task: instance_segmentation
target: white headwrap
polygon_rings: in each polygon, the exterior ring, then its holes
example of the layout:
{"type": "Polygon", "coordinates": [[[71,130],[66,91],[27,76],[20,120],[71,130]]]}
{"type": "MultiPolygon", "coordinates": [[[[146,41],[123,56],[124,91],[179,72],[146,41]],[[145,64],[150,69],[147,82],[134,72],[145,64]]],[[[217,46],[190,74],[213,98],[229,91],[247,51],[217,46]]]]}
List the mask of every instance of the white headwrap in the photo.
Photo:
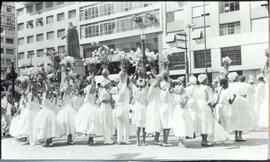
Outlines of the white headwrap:
{"type": "Polygon", "coordinates": [[[160,85],[162,89],[169,89],[170,85],[169,83],[163,81],[163,82],[160,83],[160,85]]]}
{"type": "Polygon", "coordinates": [[[197,78],[194,76],[190,76],[189,81],[190,83],[196,85],[197,81],[197,78]]]}
{"type": "Polygon", "coordinates": [[[237,78],[238,74],[237,72],[232,72],[228,74],[228,77],[230,81],[233,81],[237,78]]]}
{"type": "Polygon", "coordinates": [[[199,83],[203,83],[207,78],[207,75],[205,74],[200,74],[198,77],[198,79],[199,83]]]}

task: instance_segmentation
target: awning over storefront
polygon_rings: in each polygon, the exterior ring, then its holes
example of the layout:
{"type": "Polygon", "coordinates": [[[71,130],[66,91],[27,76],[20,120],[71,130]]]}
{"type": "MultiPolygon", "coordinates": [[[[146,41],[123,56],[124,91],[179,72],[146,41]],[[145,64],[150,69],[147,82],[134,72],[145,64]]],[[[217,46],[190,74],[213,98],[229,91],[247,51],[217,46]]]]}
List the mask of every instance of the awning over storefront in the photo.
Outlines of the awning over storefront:
{"type": "Polygon", "coordinates": [[[167,43],[171,43],[175,42],[175,33],[169,33],[165,38],[165,42],[167,43]]]}
{"type": "Polygon", "coordinates": [[[203,35],[203,34],[202,30],[194,30],[192,33],[192,38],[193,40],[202,39],[203,35]]]}

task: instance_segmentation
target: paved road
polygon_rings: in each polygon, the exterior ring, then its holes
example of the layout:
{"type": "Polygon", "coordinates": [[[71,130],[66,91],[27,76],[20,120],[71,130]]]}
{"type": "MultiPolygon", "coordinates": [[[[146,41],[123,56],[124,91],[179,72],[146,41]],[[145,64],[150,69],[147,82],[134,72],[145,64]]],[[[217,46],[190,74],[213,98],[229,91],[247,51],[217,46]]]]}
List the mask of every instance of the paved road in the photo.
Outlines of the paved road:
{"type": "MultiPolygon", "coordinates": [[[[5,159],[73,159],[82,160],[84,159],[93,160],[148,160],[152,159],[159,160],[184,160],[223,159],[229,159],[258,160],[264,160],[267,158],[268,150],[268,130],[261,130],[245,134],[243,135],[249,141],[242,143],[235,143],[220,145],[216,145],[215,147],[207,148],[202,148],[200,145],[200,138],[189,140],[186,144],[185,148],[176,146],[178,142],[176,137],[169,137],[170,142],[175,146],[171,147],[163,147],[151,145],[152,141],[153,137],[148,137],[147,141],[150,145],[146,146],[136,146],[135,143],[136,140],[134,136],[131,140],[134,144],[130,145],[102,145],[102,138],[97,138],[96,140],[101,143],[93,146],[86,145],[87,141],[87,137],[76,137],[76,144],[71,146],[65,144],[66,139],[54,139],[55,145],[56,146],[48,148],[40,145],[31,146],[18,142],[16,142],[14,138],[8,138],[2,139],[2,158],[5,159]]],[[[233,140],[233,135],[230,136],[233,140]]]]}

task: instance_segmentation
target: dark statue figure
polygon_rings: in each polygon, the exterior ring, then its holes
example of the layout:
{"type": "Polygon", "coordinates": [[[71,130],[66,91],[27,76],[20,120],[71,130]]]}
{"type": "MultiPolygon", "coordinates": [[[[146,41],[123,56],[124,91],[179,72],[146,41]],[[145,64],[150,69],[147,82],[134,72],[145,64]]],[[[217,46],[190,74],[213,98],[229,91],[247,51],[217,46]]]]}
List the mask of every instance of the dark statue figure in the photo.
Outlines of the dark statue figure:
{"type": "Polygon", "coordinates": [[[78,33],[76,28],[75,28],[71,22],[70,21],[69,26],[66,36],[65,35],[62,39],[66,38],[66,43],[67,55],[75,58],[82,58],[80,57],[79,38],[78,33]]]}

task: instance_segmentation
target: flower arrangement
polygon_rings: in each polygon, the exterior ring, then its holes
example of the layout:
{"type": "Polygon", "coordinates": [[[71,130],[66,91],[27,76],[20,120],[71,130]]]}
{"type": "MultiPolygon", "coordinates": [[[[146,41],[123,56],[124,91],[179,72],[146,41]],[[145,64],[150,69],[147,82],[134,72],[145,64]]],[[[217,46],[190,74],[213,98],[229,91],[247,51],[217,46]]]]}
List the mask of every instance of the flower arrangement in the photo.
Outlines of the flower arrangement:
{"type": "Polygon", "coordinates": [[[71,66],[74,62],[75,64],[75,59],[74,58],[70,56],[68,56],[64,57],[64,58],[60,63],[60,65],[66,65],[71,64],[71,66]]]}
{"type": "Polygon", "coordinates": [[[29,81],[29,77],[27,76],[22,75],[20,76],[16,79],[23,83],[27,81],[29,81]]]}
{"type": "Polygon", "coordinates": [[[231,64],[232,60],[227,56],[227,57],[222,58],[222,63],[223,61],[224,66],[229,66],[231,64]]]}
{"type": "Polygon", "coordinates": [[[150,63],[155,62],[158,58],[158,53],[155,54],[152,50],[150,53],[148,49],[145,50],[145,54],[147,58],[147,59],[150,63]]]}
{"type": "Polygon", "coordinates": [[[101,62],[100,61],[97,57],[91,57],[81,60],[84,62],[84,66],[91,65],[101,62]]]}

